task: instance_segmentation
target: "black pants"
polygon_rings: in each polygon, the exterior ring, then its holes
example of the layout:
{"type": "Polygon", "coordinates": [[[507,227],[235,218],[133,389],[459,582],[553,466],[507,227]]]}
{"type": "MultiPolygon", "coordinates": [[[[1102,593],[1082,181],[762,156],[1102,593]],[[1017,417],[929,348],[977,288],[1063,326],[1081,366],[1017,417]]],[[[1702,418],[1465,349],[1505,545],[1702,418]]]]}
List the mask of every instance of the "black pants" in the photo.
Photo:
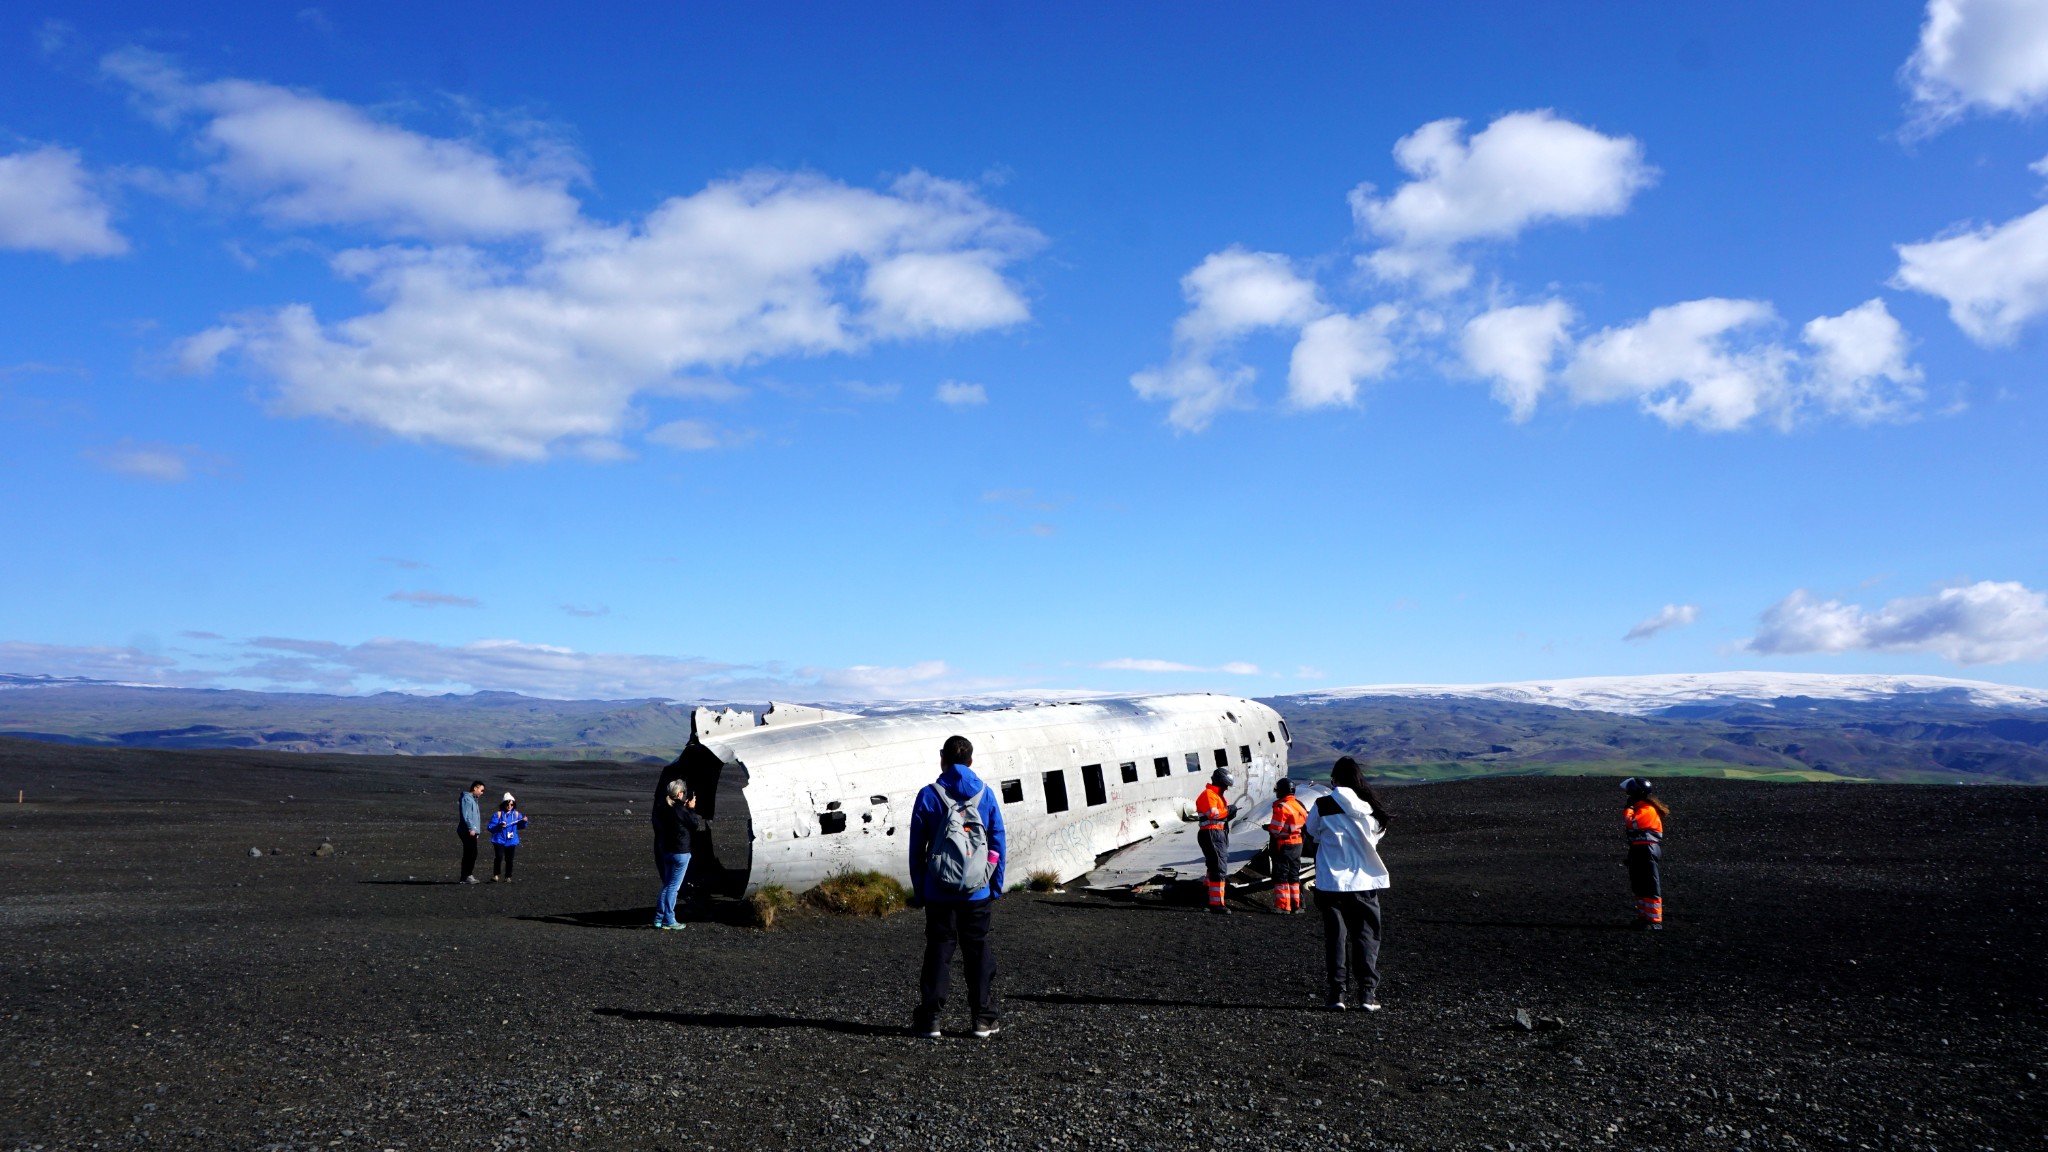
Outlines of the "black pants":
{"type": "Polygon", "coordinates": [[[459,829],[458,834],[462,850],[461,870],[458,878],[467,878],[473,876],[478,855],[478,836],[459,829]]]}
{"type": "Polygon", "coordinates": [[[975,1020],[995,1020],[1000,1013],[993,989],[996,962],[988,941],[994,899],[971,902],[934,902],[926,905],[926,941],[921,978],[921,1000],[916,1019],[921,1031],[935,1026],[950,991],[951,966],[956,947],[961,953],[975,1020]]]}
{"type": "Polygon", "coordinates": [[[509,879],[512,874],[515,855],[518,846],[493,843],[493,874],[509,879]]]}
{"type": "Polygon", "coordinates": [[[1658,848],[1647,845],[1631,845],[1626,859],[1632,894],[1638,898],[1661,898],[1660,858],[1662,854],[1658,848]]]}
{"type": "Polygon", "coordinates": [[[1329,892],[1318,889],[1314,897],[1324,927],[1328,1000],[1341,1002],[1354,979],[1359,989],[1361,1003],[1373,1003],[1379,978],[1377,967],[1382,921],[1376,892],[1329,892]]]}
{"type": "Polygon", "coordinates": [[[1227,830],[1199,829],[1198,834],[1198,843],[1205,862],[1207,881],[1218,882],[1226,879],[1228,872],[1229,848],[1229,834],[1227,830]]]}

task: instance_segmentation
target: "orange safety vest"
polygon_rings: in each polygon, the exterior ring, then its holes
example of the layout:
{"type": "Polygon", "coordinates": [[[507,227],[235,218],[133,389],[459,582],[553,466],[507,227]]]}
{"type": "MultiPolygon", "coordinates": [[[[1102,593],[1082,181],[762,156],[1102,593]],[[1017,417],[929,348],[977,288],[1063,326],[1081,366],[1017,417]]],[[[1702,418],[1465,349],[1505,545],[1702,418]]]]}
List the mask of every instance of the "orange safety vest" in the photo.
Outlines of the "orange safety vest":
{"type": "Polygon", "coordinates": [[[1273,804],[1270,822],[1264,826],[1272,835],[1275,844],[1281,846],[1300,845],[1303,841],[1303,833],[1307,813],[1305,808],[1293,795],[1276,798],[1273,804]]]}
{"type": "Polygon", "coordinates": [[[1628,804],[1624,813],[1624,826],[1625,834],[1631,845],[1661,845],[1663,830],[1662,817],[1655,807],[1645,802],[1628,804]]]}
{"type": "Polygon", "coordinates": [[[1197,799],[1196,807],[1201,830],[1226,830],[1229,817],[1229,809],[1222,790],[1212,783],[1206,787],[1197,799]]]}

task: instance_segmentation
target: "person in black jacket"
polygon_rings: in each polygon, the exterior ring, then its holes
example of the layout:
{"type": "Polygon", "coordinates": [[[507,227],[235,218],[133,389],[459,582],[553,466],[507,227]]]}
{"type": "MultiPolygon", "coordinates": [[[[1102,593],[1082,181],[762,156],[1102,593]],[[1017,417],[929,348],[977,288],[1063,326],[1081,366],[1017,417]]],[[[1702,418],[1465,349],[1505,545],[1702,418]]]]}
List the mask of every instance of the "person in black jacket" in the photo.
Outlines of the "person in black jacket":
{"type": "Polygon", "coordinates": [[[682,778],[669,781],[655,805],[652,820],[654,832],[654,855],[660,882],[653,926],[658,929],[681,929],[686,926],[676,919],[675,906],[689,868],[693,832],[702,827],[702,820],[693,810],[696,803],[695,797],[689,796],[682,778]]]}

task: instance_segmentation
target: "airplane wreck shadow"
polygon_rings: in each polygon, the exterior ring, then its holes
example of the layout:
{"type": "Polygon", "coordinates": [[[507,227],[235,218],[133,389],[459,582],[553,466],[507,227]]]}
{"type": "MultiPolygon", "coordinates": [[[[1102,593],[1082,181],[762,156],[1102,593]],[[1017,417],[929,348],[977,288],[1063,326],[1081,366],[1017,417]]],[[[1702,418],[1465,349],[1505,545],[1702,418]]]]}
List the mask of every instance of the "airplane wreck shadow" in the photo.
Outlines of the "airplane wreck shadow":
{"type": "Polygon", "coordinates": [[[820,1018],[807,1018],[769,1014],[745,1014],[718,1012],[674,1012],[595,1008],[593,1014],[637,1022],[657,1022],[688,1026],[715,1028],[756,1028],[760,1029],[803,1028],[853,1035],[898,1037],[908,1035],[910,1029],[901,1025],[886,1025],[820,1018]]]}
{"type": "Polygon", "coordinates": [[[1004,993],[1002,999],[1063,1006],[1126,1006],[1245,1011],[1327,1011],[1324,1005],[1298,1002],[1283,1004],[1236,1003],[1143,997],[1054,993],[1004,993]]]}

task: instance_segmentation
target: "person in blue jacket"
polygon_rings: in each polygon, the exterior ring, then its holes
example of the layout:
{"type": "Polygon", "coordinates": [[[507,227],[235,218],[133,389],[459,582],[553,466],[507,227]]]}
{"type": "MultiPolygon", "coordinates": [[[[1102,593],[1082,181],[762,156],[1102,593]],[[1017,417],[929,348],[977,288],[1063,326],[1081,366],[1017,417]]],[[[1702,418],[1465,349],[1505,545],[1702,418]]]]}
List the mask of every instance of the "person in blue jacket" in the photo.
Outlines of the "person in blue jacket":
{"type": "Polygon", "coordinates": [[[1006,834],[998,796],[971,770],[973,746],[964,736],[948,737],[941,750],[942,770],[937,780],[920,791],[910,818],[909,867],[916,896],[926,912],[926,942],[921,975],[921,1001],[914,1015],[913,1030],[923,1037],[940,1038],[938,1022],[949,992],[951,964],[956,948],[961,952],[972,1008],[974,1036],[986,1038],[1000,1032],[999,1011],[993,989],[995,962],[989,943],[992,906],[1005,890],[1006,834]],[[934,843],[947,835],[950,814],[957,809],[965,820],[977,821],[992,870],[985,885],[969,891],[948,890],[932,870],[934,854],[947,846],[934,843]]]}
{"type": "Polygon", "coordinates": [[[529,822],[528,817],[518,809],[514,795],[507,791],[489,823],[494,852],[492,882],[511,882],[516,850],[520,843],[520,832],[529,822]]]}

